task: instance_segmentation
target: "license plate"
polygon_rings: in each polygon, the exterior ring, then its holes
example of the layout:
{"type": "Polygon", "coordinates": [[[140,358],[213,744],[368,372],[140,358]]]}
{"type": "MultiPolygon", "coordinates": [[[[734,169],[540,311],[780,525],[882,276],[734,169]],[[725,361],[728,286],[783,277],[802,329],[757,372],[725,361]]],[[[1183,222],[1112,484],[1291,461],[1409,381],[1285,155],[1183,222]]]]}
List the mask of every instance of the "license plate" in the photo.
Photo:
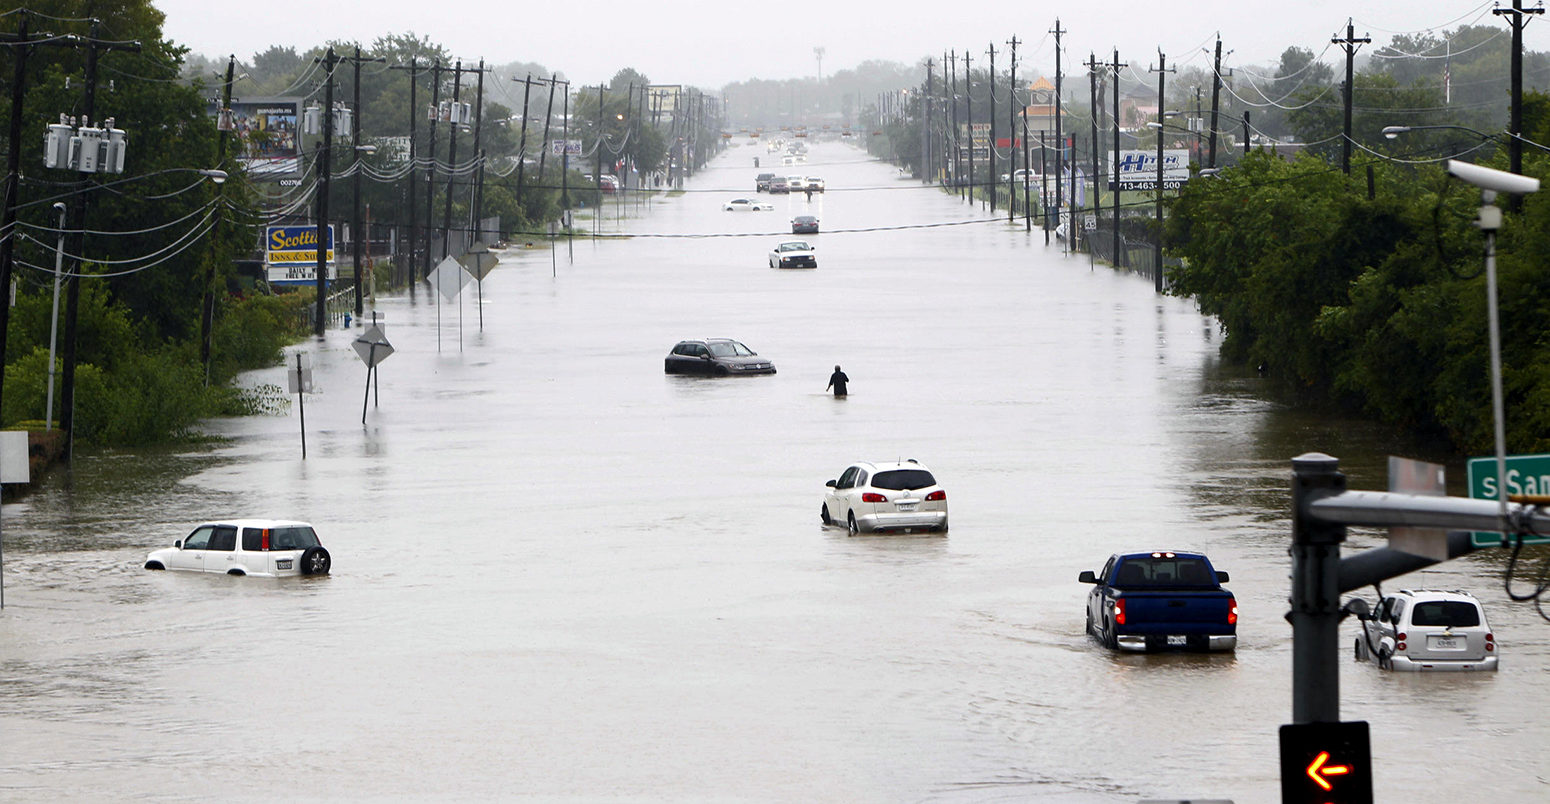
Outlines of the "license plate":
{"type": "Polygon", "coordinates": [[[911,512],[915,510],[917,505],[916,503],[900,503],[897,507],[899,511],[907,512],[911,512]]]}
{"type": "Polygon", "coordinates": [[[1462,637],[1454,636],[1430,636],[1430,648],[1438,650],[1461,650],[1464,646],[1462,637]]]}
{"type": "Polygon", "coordinates": [[[1166,644],[1169,646],[1185,646],[1187,643],[1187,637],[1182,635],[1168,635],[1166,638],[1166,644]]]}
{"type": "Polygon", "coordinates": [[[276,559],[276,568],[279,570],[290,570],[293,566],[293,559],[276,559]]]}

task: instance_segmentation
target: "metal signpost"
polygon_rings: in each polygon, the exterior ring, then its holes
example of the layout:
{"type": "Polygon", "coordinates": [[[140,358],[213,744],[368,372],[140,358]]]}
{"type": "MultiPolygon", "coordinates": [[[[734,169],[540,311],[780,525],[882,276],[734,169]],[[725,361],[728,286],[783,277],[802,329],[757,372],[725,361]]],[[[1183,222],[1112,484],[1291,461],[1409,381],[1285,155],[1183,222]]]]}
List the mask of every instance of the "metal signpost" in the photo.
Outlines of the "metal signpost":
{"type": "Polygon", "coordinates": [[[288,379],[289,391],[298,395],[298,402],[300,418],[302,457],[306,459],[304,395],[313,391],[313,378],[310,354],[297,352],[294,367],[288,371],[288,379]]]}
{"type": "Polygon", "coordinates": [[[376,366],[394,353],[394,349],[385,337],[374,311],[373,322],[353,343],[353,347],[367,367],[366,388],[363,401],[362,424],[366,423],[367,403],[371,398],[376,376],[376,366]]]}

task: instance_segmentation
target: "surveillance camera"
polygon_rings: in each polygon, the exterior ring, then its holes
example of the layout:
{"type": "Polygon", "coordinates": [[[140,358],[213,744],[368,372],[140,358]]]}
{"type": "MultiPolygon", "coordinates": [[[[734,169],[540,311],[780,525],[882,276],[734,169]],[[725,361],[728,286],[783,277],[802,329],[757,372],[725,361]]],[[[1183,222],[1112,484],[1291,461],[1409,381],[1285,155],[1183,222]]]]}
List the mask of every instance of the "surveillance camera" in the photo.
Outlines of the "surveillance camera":
{"type": "Polygon", "coordinates": [[[1448,160],[1447,169],[1450,174],[1484,190],[1497,193],[1524,194],[1538,192],[1540,185],[1539,179],[1481,166],[1456,160],[1448,160]]]}

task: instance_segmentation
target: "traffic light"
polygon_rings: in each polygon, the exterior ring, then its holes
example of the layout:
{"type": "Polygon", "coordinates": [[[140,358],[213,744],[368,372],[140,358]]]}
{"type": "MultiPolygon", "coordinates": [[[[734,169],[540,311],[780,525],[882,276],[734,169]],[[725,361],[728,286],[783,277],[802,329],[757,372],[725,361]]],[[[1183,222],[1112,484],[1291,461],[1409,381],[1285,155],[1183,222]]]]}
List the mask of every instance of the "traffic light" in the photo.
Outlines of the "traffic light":
{"type": "Polygon", "coordinates": [[[1373,804],[1372,781],[1368,723],[1364,721],[1281,725],[1279,734],[1280,746],[1282,804],[1373,804]]]}

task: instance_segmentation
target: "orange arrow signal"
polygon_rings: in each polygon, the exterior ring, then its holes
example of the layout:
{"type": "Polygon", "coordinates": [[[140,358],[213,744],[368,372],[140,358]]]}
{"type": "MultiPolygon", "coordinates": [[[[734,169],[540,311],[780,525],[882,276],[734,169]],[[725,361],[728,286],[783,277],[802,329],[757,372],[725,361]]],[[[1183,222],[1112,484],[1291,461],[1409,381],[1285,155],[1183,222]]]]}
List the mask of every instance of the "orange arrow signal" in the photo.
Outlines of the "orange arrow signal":
{"type": "Polygon", "coordinates": [[[1327,750],[1319,753],[1308,767],[1306,772],[1311,779],[1325,791],[1333,790],[1333,786],[1323,776],[1344,775],[1350,773],[1350,767],[1345,765],[1324,765],[1331,758],[1327,750]]]}

